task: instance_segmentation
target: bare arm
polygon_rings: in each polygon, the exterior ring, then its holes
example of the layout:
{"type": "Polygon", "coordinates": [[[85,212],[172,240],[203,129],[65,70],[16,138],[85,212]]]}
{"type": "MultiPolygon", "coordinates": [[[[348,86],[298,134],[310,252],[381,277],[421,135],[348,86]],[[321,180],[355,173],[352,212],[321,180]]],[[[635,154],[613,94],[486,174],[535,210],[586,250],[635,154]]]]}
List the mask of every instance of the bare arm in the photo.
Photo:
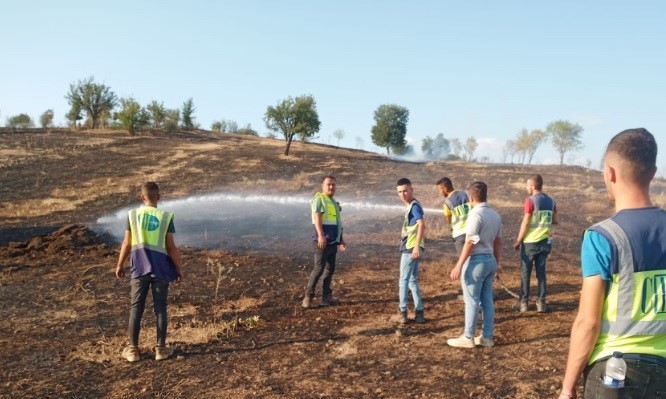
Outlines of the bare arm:
{"type": "Polygon", "coordinates": [[[327,243],[326,237],[323,228],[323,213],[317,212],[312,212],[312,220],[315,230],[317,234],[317,242],[318,248],[323,249],[326,247],[327,243]]]}
{"type": "Polygon", "coordinates": [[[174,234],[169,232],[168,232],[166,236],[166,249],[168,254],[176,267],[178,275],[176,282],[180,282],[184,277],[182,263],[179,253],[174,240],[174,234]]]}
{"type": "Polygon", "coordinates": [[[493,244],[493,253],[497,263],[499,266],[501,254],[501,237],[496,237],[493,244]]]}
{"type": "Polygon", "coordinates": [[[579,310],[571,330],[570,345],[565,375],[562,384],[561,398],[576,398],[576,392],[575,388],[578,379],[581,375],[594,348],[595,343],[599,335],[601,326],[601,315],[604,299],[605,283],[599,275],[584,278],[581,292],[579,310]]]}
{"type": "Polygon", "coordinates": [[[553,212],[552,218],[552,222],[550,222],[554,225],[560,224],[559,223],[559,221],[557,217],[557,213],[553,212]]]}
{"type": "Polygon", "coordinates": [[[527,213],[525,213],[520,227],[519,233],[513,246],[515,248],[513,249],[518,249],[520,246],[526,234],[529,227],[531,216],[531,214],[527,213]]]}
{"type": "Polygon", "coordinates": [[[426,225],[424,219],[418,219],[416,222],[417,226],[417,230],[415,246],[412,251],[412,258],[415,259],[419,259],[420,255],[420,244],[422,241],[426,227],[426,225]]]}
{"type": "Polygon", "coordinates": [[[120,253],[115,272],[117,278],[122,278],[125,276],[124,265],[131,251],[131,244],[132,236],[130,230],[126,230],[123,241],[121,245],[120,253]]]}
{"type": "Polygon", "coordinates": [[[467,238],[461,252],[460,256],[456,265],[452,270],[450,274],[450,279],[453,281],[458,280],[460,277],[462,268],[469,257],[475,244],[467,238]]]}

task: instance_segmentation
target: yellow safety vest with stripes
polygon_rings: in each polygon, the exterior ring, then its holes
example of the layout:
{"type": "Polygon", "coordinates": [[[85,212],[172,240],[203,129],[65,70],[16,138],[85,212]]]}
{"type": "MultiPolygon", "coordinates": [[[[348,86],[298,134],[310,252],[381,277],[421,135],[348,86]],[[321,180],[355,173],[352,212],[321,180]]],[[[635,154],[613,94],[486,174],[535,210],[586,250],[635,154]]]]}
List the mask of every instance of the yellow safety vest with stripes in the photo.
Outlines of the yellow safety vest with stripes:
{"type": "Polygon", "coordinates": [[[175,266],[166,249],[166,237],[169,226],[173,218],[173,214],[151,206],[143,206],[137,209],[130,210],[128,214],[131,236],[131,266],[130,270],[133,278],[149,274],[168,281],[174,281],[177,277],[175,266]]]}
{"type": "MultiPolygon", "coordinates": [[[[411,212],[412,207],[416,204],[421,204],[414,198],[407,207],[404,221],[401,232],[401,240],[406,238],[406,249],[413,249],[416,245],[416,241],[418,229],[418,224],[416,223],[410,226],[409,223],[409,216],[411,212]]],[[[425,249],[425,237],[422,237],[419,247],[425,249]]]]}
{"type": "Polygon", "coordinates": [[[322,226],[330,244],[335,242],[340,243],[342,235],[342,224],[340,214],[340,206],[334,199],[321,192],[317,192],[312,199],[312,211],[316,212],[317,203],[321,203],[324,207],[324,211],[322,214],[322,226]]]}
{"type": "Polygon", "coordinates": [[[534,195],[528,198],[532,201],[534,208],[530,220],[530,224],[523,240],[524,243],[536,243],[544,240],[549,237],[555,208],[555,201],[544,194],[539,195],[534,195]],[[542,203],[549,199],[551,203],[549,207],[545,207],[542,203]]]}
{"type": "Polygon", "coordinates": [[[451,214],[451,227],[452,231],[451,236],[455,238],[466,233],[467,217],[471,209],[471,205],[465,193],[455,190],[448,196],[450,197],[444,199],[444,209],[445,215],[449,213],[451,214]],[[453,204],[452,198],[463,201],[457,205],[453,204]],[[460,195],[464,193],[464,196],[460,195]]]}
{"type": "Polygon", "coordinates": [[[618,273],[613,275],[606,293],[603,306],[601,331],[589,361],[589,365],[599,359],[610,356],[615,351],[654,355],[666,358],[666,269],[635,271],[631,244],[624,230],[614,220],[608,219],[592,227],[601,227],[612,237],[611,244],[617,249],[618,273]]]}

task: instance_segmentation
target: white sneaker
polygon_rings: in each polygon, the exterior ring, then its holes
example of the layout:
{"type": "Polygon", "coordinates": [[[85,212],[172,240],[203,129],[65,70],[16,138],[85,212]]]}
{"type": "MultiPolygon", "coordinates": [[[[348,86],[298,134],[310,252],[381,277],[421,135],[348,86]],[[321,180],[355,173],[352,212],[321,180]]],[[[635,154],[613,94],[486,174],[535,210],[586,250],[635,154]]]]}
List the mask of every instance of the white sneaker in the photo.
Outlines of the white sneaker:
{"type": "Polygon", "coordinates": [[[490,348],[488,347],[493,347],[494,345],[493,339],[486,339],[481,335],[478,336],[474,338],[474,343],[477,345],[481,345],[479,346],[490,348]]]}
{"type": "Polygon", "coordinates": [[[135,362],[140,360],[140,353],[138,347],[130,346],[128,346],[123,349],[122,353],[122,357],[126,359],[129,362],[135,362]]]}
{"type": "Polygon", "coordinates": [[[460,337],[456,338],[452,338],[447,340],[447,344],[453,347],[464,348],[475,348],[476,345],[474,339],[465,337],[464,333],[460,337]]]}
{"type": "Polygon", "coordinates": [[[157,346],[156,348],[155,346],[155,359],[158,360],[164,360],[168,358],[174,353],[174,349],[170,347],[161,347],[157,346]]]}

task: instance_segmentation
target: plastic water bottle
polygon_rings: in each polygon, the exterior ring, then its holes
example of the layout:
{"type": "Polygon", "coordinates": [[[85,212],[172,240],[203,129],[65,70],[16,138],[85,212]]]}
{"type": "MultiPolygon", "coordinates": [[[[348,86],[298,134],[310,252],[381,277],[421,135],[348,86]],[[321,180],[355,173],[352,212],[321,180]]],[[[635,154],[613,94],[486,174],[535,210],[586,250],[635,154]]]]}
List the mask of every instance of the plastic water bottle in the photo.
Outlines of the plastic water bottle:
{"type": "Polygon", "coordinates": [[[604,383],[607,386],[613,388],[621,388],[624,386],[626,373],[626,363],[623,358],[623,353],[615,351],[612,356],[607,360],[605,368],[604,383]]]}

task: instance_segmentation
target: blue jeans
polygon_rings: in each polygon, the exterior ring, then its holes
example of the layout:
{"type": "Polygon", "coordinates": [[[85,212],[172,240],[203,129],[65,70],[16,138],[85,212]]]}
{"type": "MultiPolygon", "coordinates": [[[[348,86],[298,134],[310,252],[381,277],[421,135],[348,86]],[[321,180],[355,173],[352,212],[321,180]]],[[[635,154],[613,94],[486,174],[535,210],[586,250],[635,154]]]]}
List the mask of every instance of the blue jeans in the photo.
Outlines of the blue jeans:
{"type": "Polygon", "coordinates": [[[493,300],[493,284],[497,269],[497,263],[493,254],[487,253],[471,255],[463,269],[461,282],[462,284],[465,307],[465,324],[464,333],[467,338],[473,338],[477,327],[479,311],[479,306],[482,310],[483,322],[482,336],[487,339],[492,339],[494,331],[494,318],[495,314],[493,300]]]}
{"type": "Polygon", "coordinates": [[[536,243],[525,243],[521,244],[521,283],[520,298],[521,302],[525,302],[529,300],[530,292],[530,279],[533,266],[536,272],[536,276],[538,281],[537,290],[537,301],[545,301],[546,297],[546,264],[547,258],[551,250],[551,245],[548,241],[548,238],[536,243]]]}
{"type": "Polygon", "coordinates": [[[423,306],[421,297],[421,293],[418,281],[419,260],[412,259],[412,253],[401,253],[399,285],[399,310],[402,312],[407,310],[407,301],[408,289],[411,291],[413,298],[415,309],[419,311],[423,311],[423,306]]]}

